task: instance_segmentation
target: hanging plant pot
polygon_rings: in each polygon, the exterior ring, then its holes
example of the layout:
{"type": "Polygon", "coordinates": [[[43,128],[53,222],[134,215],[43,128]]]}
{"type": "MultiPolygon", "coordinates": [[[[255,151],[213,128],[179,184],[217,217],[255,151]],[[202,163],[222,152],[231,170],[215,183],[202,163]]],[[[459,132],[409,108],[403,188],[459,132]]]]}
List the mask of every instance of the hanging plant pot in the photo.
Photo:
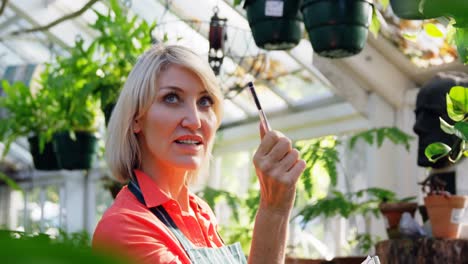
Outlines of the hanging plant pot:
{"type": "Polygon", "coordinates": [[[460,234],[462,225],[461,220],[465,208],[468,204],[468,196],[462,196],[454,195],[450,196],[438,195],[429,195],[424,198],[424,201],[429,217],[431,223],[433,236],[437,238],[458,238],[460,234]]]}
{"type": "Polygon", "coordinates": [[[75,132],[76,140],[73,140],[68,132],[61,132],[54,134],[53,140],[54,146],[58,159],[60,166],[64,169],[72,170],[89,169],[92,167],[93,160],[97,149],[97,144],[98,138],[91,132],[83,132],[75,132]]]}
{"type": "Polygon", "coordinates": [[[332,58],[341,58],[351,56],[359,53],[364,47],[367,38],[370,21],[372,14],[372,5],[370,0],[304,0],[301,9],[308,34],[315,53],[321,56],[332,58]]]}
{"type": "Polygon", "coordinates": [[[115,106],[115,103],[109,103],[111,104],[107,104],[104,108],[103,106],[102,110],[104,114],[105,122],[105,124],[106,128],[111,117],[112,112],[115,106]]]}
{"type": "Polygon", "coordinates": [[[29,145],[31,154],[33,159],[34,167],[38,170],[58,170],[60,169],[55,152],[53,146],[52,142],[45,143],[42,153],[40,151],[39,140],[39,136],[33,136],[28,138],[29,145]]]}
{"type": "Polygon", "coordinates": [[[421,0],[390,0],[390,3],[393,11],[395,15],[401,18],[411,20],[420,20],[425,19],[434,18],[441,15],[435,15],[431,16],[424,14],[419,11],[419,7],[421,0]]]}
{"type": "Polygon", "coordinates": [[[247,17],[256,45],[261,48],[268,50],[287,50],[296,46],[299,42],[301,38],[301,24],[302,20],[299,8],[301,0],[246,0],[244,7],[247,13],[247,17]]]}

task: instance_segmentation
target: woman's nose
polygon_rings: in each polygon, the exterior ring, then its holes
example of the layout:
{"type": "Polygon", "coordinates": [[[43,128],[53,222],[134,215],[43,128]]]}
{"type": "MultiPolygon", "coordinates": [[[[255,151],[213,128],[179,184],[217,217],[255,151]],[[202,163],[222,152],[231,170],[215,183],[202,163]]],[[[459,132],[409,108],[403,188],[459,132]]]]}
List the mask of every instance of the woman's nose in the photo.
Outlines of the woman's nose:
{"type": "Polygon", "coordinates": [[[201,116],[197,107],[196,104],[194,105],[188,106],[184,108],[184,112],[183,119],[181,123],[182,127],[188,128],[192,130],[200,129],[201,125],[201,116]]]}

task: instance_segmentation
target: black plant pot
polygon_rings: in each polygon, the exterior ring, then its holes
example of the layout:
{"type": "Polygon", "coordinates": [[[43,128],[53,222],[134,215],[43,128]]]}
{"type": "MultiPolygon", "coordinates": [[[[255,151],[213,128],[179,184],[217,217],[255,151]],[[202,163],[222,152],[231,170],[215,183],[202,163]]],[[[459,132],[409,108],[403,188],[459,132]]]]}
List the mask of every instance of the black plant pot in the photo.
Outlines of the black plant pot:
{"type": "Polygon", "coordinates": [[[73,140],[68,132],[55,133],[53,138],[54,148],[56,152],[59,164],[64,169],[72,170],[89,169],[92,167],[93,161],[96,153],[97,147],[97,143],[98,139],[93,133],[89,132],[75,132],[76,140],[73,140]]]}
{"type": "Polygon", "coordinates": [[[301,9],[308,34],[315,53],[321,56],[332,58],[341,58],[351,56],[357,54],[364,48],[367,38],[370,21],[372,14],[372,5],[370,0],[304,0],[301,9]]]}
{"type": "Polygon", "coordinates": [[[393,11],[395,15],[401,18],[411,20],[419,20],[433,18],[438,16],[432,16],[422,14],[419,10],[419,5],[421,1],[422,0],[390,0],[390,3],[393,11]]]}
{"type": "Polygon", "coordinates": [[[302,18],[299,9],[302,0],[283,0],[277,1],[255,0],[247,0],[245,3],[245,8],[247,13],[247,17],[256,45],[261,48],[268,50],[287,50],[293,48],[298,44],[301,38],[301,26],[302,18]],[[266,6],[268,1],[270,3],[275,2],[277,8],[266,6]],[[284,8],[278,8],[282,6],[284,8]]]}
{"type": "Polygon", "coordinates": [[[29,145],[31,154],[33,159],[34,167],[38,170],[59,170],[60,168],[53,146],[52,142],[45,143],[42,153],[40,151],[39,140],[38,136],[33,136],[28,138],[29,145]]]}
{"type": "Polygon", "coordinates": [[[115,104],[110,104],[106,105],[106,106],[102,108],[103,113],[104,113],[105,122],[106,128],[111,117],[112,112],[115,106],[115,104]]]}

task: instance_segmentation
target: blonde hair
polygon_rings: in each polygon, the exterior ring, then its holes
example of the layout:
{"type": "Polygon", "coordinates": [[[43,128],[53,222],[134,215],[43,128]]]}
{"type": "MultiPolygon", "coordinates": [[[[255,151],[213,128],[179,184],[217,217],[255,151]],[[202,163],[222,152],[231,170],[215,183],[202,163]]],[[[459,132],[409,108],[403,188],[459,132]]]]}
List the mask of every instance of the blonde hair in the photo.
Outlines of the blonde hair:
{"type": "MultiPolygon", "coordinates": [[[[208,93],[213,97],[214,103],[214,111],[217,117],[217,129],[221,123],[223,110],[222,106],[223,102],[223,97],[216,77],[207,62],[203,60],[195,53],[189,49],[181,46],[171,45],[157,45],[152,47],[141,55],[130,73],[113,110],[107,129],[106,152],[105,156],[109,167],[114,177],[118,180],[122,182],[128,181],[132,176],[134,169],[140,168],[141,164],[141,151],[139,147],[137,138],[133,131],[133,126],[134,120],[142,116],[149,108],[153,102],[157,89],[156,85],[159,75],[170,65],[178,65],[189,69],[199,77],[208,93]]],[[[206,167],[209,161],[214,140],[214,136],[212,142],[208,142],[208,149],[202,167],[206,167]]],[[[197,177],[198,170],[190,173],[190,181],[197,177]]]]}

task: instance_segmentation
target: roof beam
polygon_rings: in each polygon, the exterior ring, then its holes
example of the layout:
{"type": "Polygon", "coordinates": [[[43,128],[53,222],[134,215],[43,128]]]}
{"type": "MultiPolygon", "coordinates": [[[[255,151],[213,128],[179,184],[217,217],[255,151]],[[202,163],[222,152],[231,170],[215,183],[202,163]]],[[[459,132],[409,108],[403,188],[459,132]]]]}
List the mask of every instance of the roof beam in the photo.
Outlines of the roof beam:
{"type": "MultiPolygon", "coordinates": [[[[16,5],[11,2],[8,2],[8,7],[12,9],[17,15],[25,20],[29,23],[34,27],[39,27],[40,25],[38,22],[31,17],[29,15],[16,5]]],[[[47,30],[45,31],[40,31],[43,33],[51,40],[55,43],[56,43],[62,48],[66,50],[70,47],[69,46],[57,36],[49,31],[47,30]]]]}
{"type": "MultiPolygon", "coordinates": [[[[293,49],[287,52],[293,60],[294,60],[306,70],[321,81],[326,86],[336,94],[348,102],[363,115],[367,115],[367,106],[368,96],[365,90],[359,82],[351,77],[347,70],[341,68],[329,59],[319,58],[315,56],[312,63],[312,54],[297,54],[297,49],[293,49]]],[[[311,45],[308,40],[303,41],[298,45],[311,45]]],[[[245,16],[235,8],[234,9],[236,12],[245,18],[245,16]]],[[[232,6],[232,4],[228,0],[224,0],[224,2],[232,6]]]]}
{"type": "MultiPolygon", "coordinates": [[[[334,93],[341,97],[348,102],[360,113],[365,116],[367,115],[367,109],[368,95],[362,84],[357,80],[355,80],[353,74],[347,69],[341,66],[341,63],[337,60],[333,60],[326,58],[324,58],[314,55],[313,64],[309,64],[301,63],[303,67],[318,76],[323,76],[322,79],[334,93]]],[[[297,55],[292,56],[300,63],[302,58],[297,55]]]]}
{"type": "MultiPolygon", "coordinates": [[[[305,109],[302,111],[284,115],[272,116],[268,116],[271,125],[274,129],[284,133],[294,141],[305,139],[309,139],[327,135],[333,135],[367,129],[369,125],[368,121],[347,102],[340,102],[314,109],[305,109]]],[[[258,146],[259,141],[258,118],[248,123],[230,127],[223,129],[218,133],[220,138],[217,141],[214,151],[215,155],[227,152],[242,150],[248,150],[258,146]]]]}
{"type": "Polygon", "coordinates": [[[366,47],[357,55],[339,60],[340,68],[349,70],[350,74],[361,82],[364,87],[374,92],[386,100],[392,106],[398,109],[402,107],[404,100],[405,90],[416,87],[416,84],[396,66],[385,58],[370,42],[373,37],[369,36],[366,47]]]}
{"type": "Polygon", "coordinates": [[[457,60],[451,63],[428,67],[429,68],[419,68],[414,64],[401,52],[392,44],[380,35],[379,38],[369,38],[367,44],[374,48],[376,50],[389,62],[399,69],[410,79],[416,84],[414,85],[420,86],[434,76],[439,72],[446,71],[459,71],[468,72],[468,67],[465,66],[457,60]]]}

